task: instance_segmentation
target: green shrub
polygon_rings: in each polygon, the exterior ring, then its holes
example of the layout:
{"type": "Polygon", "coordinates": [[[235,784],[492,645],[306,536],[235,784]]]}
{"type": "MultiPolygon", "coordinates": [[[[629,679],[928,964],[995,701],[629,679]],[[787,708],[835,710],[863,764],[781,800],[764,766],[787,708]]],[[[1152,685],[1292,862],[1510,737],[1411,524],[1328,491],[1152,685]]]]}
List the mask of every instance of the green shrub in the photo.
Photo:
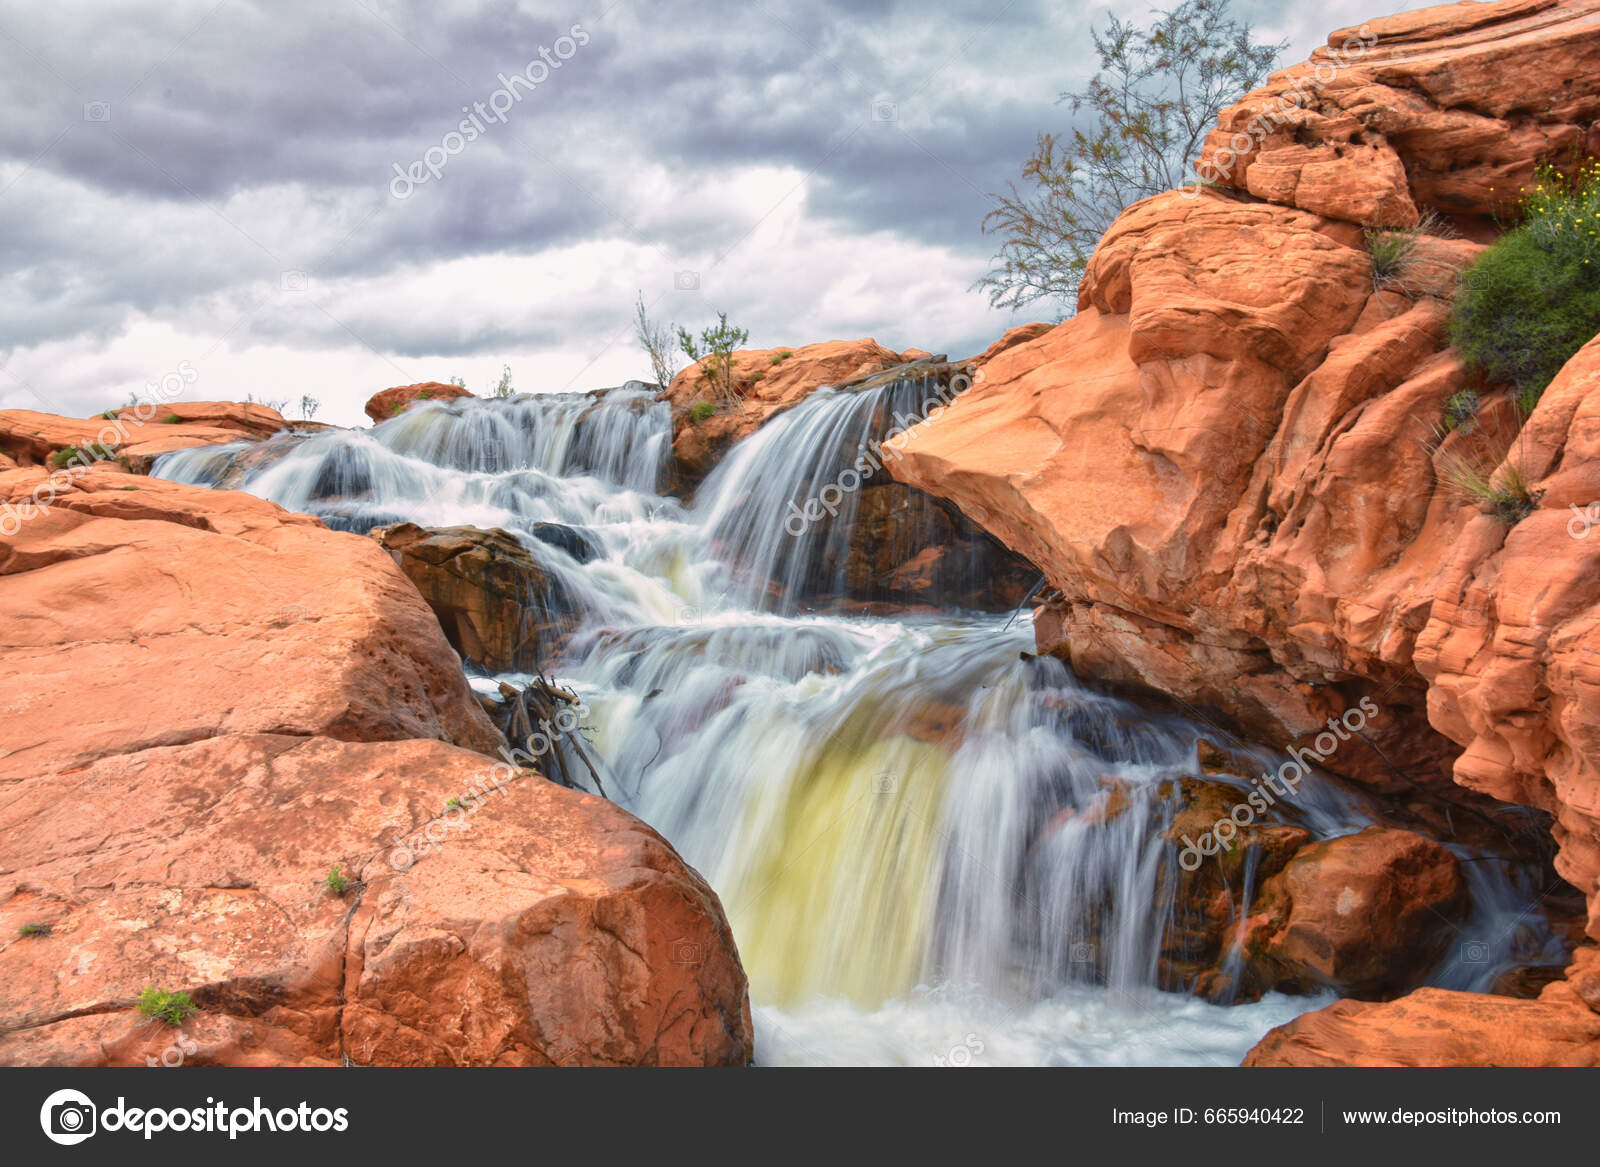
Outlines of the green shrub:
{"type": "Polygon", "coordinates": [[[678,328],[679,347],[691,363],[700,365],[699,378],[710,383],[725,403],[739,403],[739,390],[734,378],[734,352],[748,340],[748,331],[728,324],[727,313],[719,313],[718,325],[703,330],[698,341],[683,327],[678,328]]]}
{"type": "Polygon", "coordinates": [[[147,986],[139,997],[137,1008],[141,1014],[173,1026],[181,1025],[188,1016],[199,1010],[186,992],[163,991],[147,986]]]}
{"type": "Polygon", "coordinates": [[[101,443],[95,442],[82,447],[68,446],[52,454],[48,460],[51,469],[60,469],[74,462],[80,462],[86,465],[96,461],[111,459],[115,457],[114,449],[101,443]]]}
{"type": "Polygon", "coordinates": [[[166,424],[181,424],[182,418],[174,412],[161,419],[161,423],[166,424]]]}
{"type": "Polygon", "coordinates": [[[776,366],[793,355],[792,350],[779,350],[770,360],[771,365],[776,366]]]}
{"type": "Polygon", "coordinates": [[[30,922],[22,925],[19,929],[19,935],[25,937],[44,937],[50,935],[53,929],[51,924],[45,923],[30,922]]]}
{"type": "Polygon", "coordinates": [[[1515,386],[1523,410],[1530,410],[1563,365],[1586,343],[1600,332],[1600,164],[1591,161],[1569,182],[1549,167],[1541,170],[1538,183],[1522,202],[1524,222],[1490,247],[1466,273],[1450,321],[1450,339],[1467,362],[1496,381],[1515,386]]]}
{"type": "Polygon", "coordinates": [[[716,404],[706,400],[698,400],[691,405],[689,415],[692,422],[697,423],[704,421],[714,415],[716,411],[716,404]]]}
{"type": "Polygon", "coordinates": [[[355,883],[344,875],[339,865],[334,865],[320,885],[331,894],[343,896],[355,883]]]}

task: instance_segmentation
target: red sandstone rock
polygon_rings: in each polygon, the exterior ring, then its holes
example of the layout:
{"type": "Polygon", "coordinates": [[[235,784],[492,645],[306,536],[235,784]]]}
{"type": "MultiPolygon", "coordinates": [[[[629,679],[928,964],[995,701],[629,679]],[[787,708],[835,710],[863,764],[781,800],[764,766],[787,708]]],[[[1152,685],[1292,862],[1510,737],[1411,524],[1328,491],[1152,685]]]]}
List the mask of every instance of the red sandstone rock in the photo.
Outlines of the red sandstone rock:
{"type": "MultiPolygon", "coordinates": [[[[380,546],[242,493],[203,490],[94,467],[0,539],[0,672],[29,682],[10,689],[0,730],[0,932],[17,939],[0,949],[0,1062],[11,1064],[437,1065],[744,1064],[751,1054],[751,1027],[743,973],[716,897],[656,834],[608,802],[561,788],[484,755],[504,742],[472,694],[432,612],[380,546]],[[176,1030],[138,1015],[134,999],[146,985],[189,992],[201,1012],[176,1030]],[[318,885],[334,865],[358,884],[340,897],[318,885]],[[47,935],[19,936],[28,923],[50,924],[47,935]]],[[[17,505],[47,478],[37,469],[0,472],[0,499],[17,505]]]]}
{"type": "Polygon", "coordinates": [[[1279,72],[1222,114],[1197,167],[1199,176],[1242,189],[1271,202],[1363,224],[1410,225],[1425,205],[1455,216],[1485,217],[1510,204],[1541,163],[1575,157],[1600,115],[1600,89],[1582,81],[1600,75],[1600,37],[1595,36],[1598,0],[1511,0],[1505,3],[1448,5],[1374,20],[1336,33],[1304,63],[1279,72]]]}
{"type": "MultiPolygon", "coordinates": [[[[48,506],[0,543],[0,620],[8,629],[0,670],[31,681],[10,693],[5,722],[19,732],[0,761],[0,779],[63,770],[109,754],[241,732],[323,735],[349,740],[426,737],[491,752],[502,742],[468,687],[434,616],[387,555],[368,538],[328,531],[315,520],[243,493],[202,490],[95,468],[79,476],[48,506]],[[96,698],[87,707],[83,678],[95,678],[96,698]]],[[[0,498],[17,506],[46,480],[43,470],[19,470],[0,475],[0,498]]]]}
{"type": "Polygon", "coordinates": [[[1600,1066],[1600,1014],[1565,1005],[1491,995],[1425,988],[1383,1004],[1346,1000],[1302,1016],[1269,1032],[1245,1058],[1245,1066],[1463,1067],[1468,1066],[1600,1066]]]}
{"type": "Polygon", "coordinates": [[[479,754],[431,741],[360,743],[280,735],[229,734],[181,746],[150,748],[14,783],[0,815],[0,927],[12,937],[28,921],[52,924],[47,936],[20,939],[0,954],[0,1063],[145,1066],[147,1057],[190,1064],[357,1065],[743,1064],[750,1056],[750,1022],[742,972],[714,894],[653,831],[602,799],[557,787],[529,771],[496,788],[495,763],[479,754]],[[179,1030],[138,1015],[133,1002],[145,985],[188,991],[201,1012],[179,1030]],[[319,886],[333,865],[358,883],[341,897],[319,886]],[[457,811],[445,804],[475,789],[486,791],[457,811]]]}
{"type": "MultiPolygon", "coordinates": [[[[0,410],[0,447],[9,465],[47,465],[57,452],[99,445],[134,472],[145,473],[156,457],[173,450],[264,438],[291,427],[279,413],[261,404],[226,402],[175,402],[171,404],[146,403],[110,411],[111,415],[79,420],[25,410],[0,410]]],[[[322,427],[301,421],[294,428],[322,427]]]]}
{"type": "Polygon", "coordinates": [[[664,393],[672,404],[675,424],[674,453],[678,490],[691,490],[733,444],[757,430],[769,418],[797,403],[820,385],[835,385],[866,377],[905,362],[906,358],[868,338],[856,341],[829,341],[790,349],[742,350],[733,354],[733,380],[739,403],[724,403],[709,380],[703,361],[680,372],[664,393]],[[689,409],[696,401],[708,401],[717,406],[717,412],[696,422],[690,418],[689,409]]]}
{"type": "MultiPolygon", "coordinates": [[[[1493,799],[1540,806],[1555,816],[1559,871],[1588,897],[1590,937],[1600,932],[1600,534],[1578,535],[1600,490],[1600,341],[1578,354],[1544,395],[1511,452],[1540,496],[1538,508],[1510,530],[1445,488],[1429,443],[1449,396],[1474,383],[1446,348],[1444,302],[1471,244],[1426,239],[1430,267],[1405,295],[1375,291],[1359,224],[1413,222],[1419,210],[1441,210],[1477,237],[1493,234],[1486,215],[1544,159],[1582,140],[1600,114],[1600,0],[1522,0],[1508,4],[1448,6],[1372,22],[1378,45],[1246,157],[1231,181],[1266,202],[1243,202],[1208,189],[1160,195],[1131,206],[1108,231],[1085,274],[1076,318],[989,355],[978,384],[916,438],[892,469],[897,479],[948,499],[1042,569],[1061,596],[1035,618],[1039,648],[1066,656],[1080,674],[1162,693],[1223,714],[1260,741],[1299,745],[1365,697],[1378,707],[1359,740],[1341,745],[1323,764],[1389,796],[1425,791],[1460,804],[1437,824],[1461,839],[1492,839],[1493,799]]],[[[1444,1058],[1515,1058],[1560,1060],[1571,1050],[1491,1032],[1498,1023],[1542,1025],[1541,1003],[1476,1003],[1444,1058]]],[[[1298,74],[1290,69],[1223,117],[1209,159],[1298,74]]],[[[1414,1008],[1443,1027],[1457,994],[1433,994],[1414,1008]]],[[[1341,1008],[1337,1017],[1399,1017],[1403,1004],[1341,1008]]],[[[1486,419],[1509,417],[1505,395],[1485,390],[1486,419]]],[[[1381,1056],[1350,1033],[1350,1060],[1381,1056]]]]}
{"type": "Polygon", "coordinates": [[[1466,885],[1455,856],[1439,844],[1413,832],[1373,826],[1355,834],[1317,842],[1299,850],[1283,870],[1263,883],[1254,918],[1245,925],[1254,958],[1276,968],[1275,987],[1334,988],[1344,995],[1367,996],[1392,993],[1415,985],[1435,964],[1469,909],[1466,885]]]}
{"type": "Polygon", "coordinates": [[[474,396],[469,391],[458,385],[430,381],[408,385],[392,387],[381,391],[369,399],[364,408],[368,416],[377,424],[403,412],[418,401],[437,400],[448,400],[474,396]]]}

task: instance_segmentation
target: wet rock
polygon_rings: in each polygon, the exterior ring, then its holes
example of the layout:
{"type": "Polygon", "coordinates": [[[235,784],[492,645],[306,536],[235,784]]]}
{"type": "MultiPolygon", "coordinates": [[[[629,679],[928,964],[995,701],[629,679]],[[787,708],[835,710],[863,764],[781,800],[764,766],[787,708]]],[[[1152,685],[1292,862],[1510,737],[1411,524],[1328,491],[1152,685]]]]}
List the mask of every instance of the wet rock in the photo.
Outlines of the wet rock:
{"type": "Polygon", "coordinates": [[[538,522],[531,525],[529,531],[536,538],[565,552],[579,563],[588,563],[602,554],[598,539],[591,530],[550,522],[538,522]]]}
{"type": "Polygon", "coordinates": [[[1178,860],[1159,884],[1154,912],[1170,901],[1173,910],[1162,937],[1158,973],[1165,988],[1190,991],[1218,1003],[1253,999],[1266,989],[1267,976],[1248,964],[1234,969],[1227,958],[1241,939],[1240,927],[1250,903],[1247,897],[1283,869],[1311,839],[1310,831],[1285,820],[1275,808],[1242,826],[1229,816],[1247,799],[1247,790],[1221,783],[1188,778],[1161,784],[1156,797],[1174,805],[1171,822],[1162,834],[1178,860]],[[1217,827],[1227,822],[1234,830],[1217,827]]]}
{"type": "Polygon", "coordinates": [[[844,534],[848,540],[841,563],[825,557],[819,565],[822,585],[807,598],[815,600],[841,599],[911,604],[919,603],[988,611],[1009,611],[1017,606],[1038,576],[1035,569],[947,505],[895,482],[864,488],[844,534]],[[826,588],[835,579],[842,580],[843,593],[829,595],[826,588]]]}
{"type": "Polygon", "coordinates": [[[1545,987],[1552,983],[1560,981],[1565,977],[1566,967],[1562,965],[1520,965],[1501,974],[1496,978],[1489,990],[1492,994],[1524,999],[1537,999],[1545,987]]]}
{"type": "Polygon", "coordinates": [[[576,623],[577,601],[559,578],[547,570],[514,535],[502,530],[461,527],[426,529],[411,523],[373,529],[369,536],[390,553],[436,615],[448,641],[469,662],[491,672],[543,670],[576,623]]]}
{"type": "Polygon", "coordinates": [[[1284,991],[1309,991],[1326,987],[1348,996],[1383,998],[1413,988],[1434,966],[1471,908],[1457,857],[1441,845],[1416,833],[1372,826],[1359,833],[1316,842],[1299,850],[1280,873],[1266,881],[1244,929],[1246,946],[1256,967],[1267,969],[1271,986],[1284,991]]]}

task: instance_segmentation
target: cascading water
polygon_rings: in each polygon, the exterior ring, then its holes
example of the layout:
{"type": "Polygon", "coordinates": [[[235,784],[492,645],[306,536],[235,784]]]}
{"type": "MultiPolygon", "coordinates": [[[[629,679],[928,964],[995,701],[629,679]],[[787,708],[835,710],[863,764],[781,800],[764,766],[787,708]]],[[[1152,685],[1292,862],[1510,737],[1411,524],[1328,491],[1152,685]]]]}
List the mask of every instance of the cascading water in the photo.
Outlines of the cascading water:
{"type": "MultiPolygon", "coordinates": [[[[805,610],[810,597],[841,594],[857,498],[870,457],[893,418],[927,401],[927,381],[904,381],[855,394],[822,389],[739,444],[705,484],[693,509],[660,494],[672,437],[669,410],[637,385],[605,393],[423,404],[373,429],[166,455],[155,473],[184,482],[239,487],[351,531],[396,521],[505,528],[577,599],[578,629],[547,670],[581,693],[608,794],[662,831],[719,891],[750,976],[760,1062],[1067,1064],[1234,1063],[1265,1030],[1326,999],[1275,995],[1230,1007],[1163,990],[1162,941],[1172,920],[1177,850],[1162,834],[1172,820],[1174,783],[1193,773],[1200,726],[1091,691],[1054,659],[1033,657],[1028,622],[960,610],[890,618],[805,610]],[[793,519],[831,484],[836,514],[817,524],[793,519]],[[579,529],[592,554],[572,556],[548,526],[579,529]]],[[[1469,970],[1441,967],[1435,982],[1476,989],[1512,960],[1499,924],[1527,898],[1495,866],[1468,863],[1479,908],[1461,936],[1495,953],[1469,970]]],[[[1291,810],[1297,823],[1322,838],[1359,829],[1372,818],[1360,799],[1313,775],[1300,787],[1291,810]]]]}

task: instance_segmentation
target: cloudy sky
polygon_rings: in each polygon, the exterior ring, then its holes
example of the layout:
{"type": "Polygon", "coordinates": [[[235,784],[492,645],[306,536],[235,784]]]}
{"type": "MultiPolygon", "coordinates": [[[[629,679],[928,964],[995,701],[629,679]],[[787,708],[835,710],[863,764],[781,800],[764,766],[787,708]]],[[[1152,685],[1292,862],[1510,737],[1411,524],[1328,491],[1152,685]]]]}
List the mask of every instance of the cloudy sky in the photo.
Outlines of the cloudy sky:
{"type": "MultiPolygon", "coordinates": [[[[720,310],[748,329],[755,348],[870,335],[887,345],[969,355],[1015,322],[968,288],[987,268],[993,245],[978,229],[991,193],[1016,174],[1038,131],[1068,124],[1056,97],[1094,72],[1087,33],[1108,7],[1034,0],[963,3],[757,0],[484,0],[221,0],[0,2],[0,406],[83,415],[117,405],[186,362],[195,377],[184,398],[285,400],[320,399],[319,420],[362,424],[361,403],[383,386],[460,376],[482,393],[509,364],[517,390],[589,389],[644,375],[649,368],[631,339],[631,305],[640,291],[655,316],[699,329],[720,310]],[[509,100],[498,76],[528,71],[509,100]]],[[[1234,0],[1266,37],[1291,41],[1282,63],[1301,59],[1332,30],[1413,3],[1332,0],[1287,11],[1264,0],[1234,0]]],[[[1112,6],[1125,16],[1149,13],[1137,2],[1112,6]]]]}

